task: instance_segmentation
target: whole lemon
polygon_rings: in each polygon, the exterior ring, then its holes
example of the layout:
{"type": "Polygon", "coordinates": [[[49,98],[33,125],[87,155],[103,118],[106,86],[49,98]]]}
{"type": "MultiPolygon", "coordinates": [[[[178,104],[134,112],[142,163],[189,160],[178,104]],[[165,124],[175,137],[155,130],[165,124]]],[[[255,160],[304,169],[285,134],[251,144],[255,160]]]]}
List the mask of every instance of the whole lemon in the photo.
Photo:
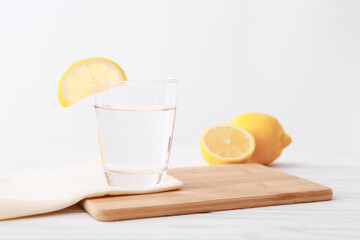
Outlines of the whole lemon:
{"type": "Polygon", "coordinates": [[[232,119],[229,124],[237,126],[242,128],[246,130],[253,135],[256,144],[254,153],[251,158],[248,162],[252,162],[264,164],[268,164],[274,161],[278,157],[279,157],[283,149],[291,143],[291,138],[285,133],[283,128],[277,119],[267,114],[259,113],[247,113],[238,116],[232,119]]]}

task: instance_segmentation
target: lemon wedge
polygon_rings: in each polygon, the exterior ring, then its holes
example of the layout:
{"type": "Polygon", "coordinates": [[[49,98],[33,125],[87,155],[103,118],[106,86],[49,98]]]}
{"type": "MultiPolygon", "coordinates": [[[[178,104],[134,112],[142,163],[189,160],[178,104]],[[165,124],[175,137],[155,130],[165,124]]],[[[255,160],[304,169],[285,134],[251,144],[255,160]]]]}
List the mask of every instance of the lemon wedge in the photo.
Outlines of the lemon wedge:
{"type": "Polygon", "coordinates": [[[248,132],[244,129],[239,127],[228,124],[216,124],[206,129],[202,134],[200,140],[200,148],[204,159],[211,165],[234,163],[244,162],[248,160],[254,152],[255,146],[255,142],[253,136],[248,132]]]}
{"type": "MultiPolygon", "coordinates": [[[[76,62],[71,65],[65,72],[59,81],[57,90],[59,102],[62,107],[68,107],[72,105],[82,99],[91,95],[105,90],[104,87],[99,84],[100,80],[113,80],[117,81],[126,80],[126,76],[123,70],[119,65],[112,61],[105,58],[88,58],[76,62]]],[[[110,84],[105,87],[105,88],[109,88],[114,87],[110,84]]]]}

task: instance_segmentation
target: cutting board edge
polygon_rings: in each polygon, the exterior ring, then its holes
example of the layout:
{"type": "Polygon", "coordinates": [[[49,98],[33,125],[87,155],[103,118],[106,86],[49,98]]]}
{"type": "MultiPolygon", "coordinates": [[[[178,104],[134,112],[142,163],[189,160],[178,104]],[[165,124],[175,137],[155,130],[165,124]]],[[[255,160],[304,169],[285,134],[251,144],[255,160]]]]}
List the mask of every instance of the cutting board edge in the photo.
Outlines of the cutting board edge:
{"type": "Polygon", "coordinates": [[[104,222],[156,217],[199,213],[203,213],[239,209],[261,207],[291,204],[324,201],[331,200],[333,195],[331,188],[321,185],[324,189],[320,190],[315,190],[304,192],[286,193],[270,195],[259,199],[260,198],[255,199],[251,197],[239,199],[236,197],[232,199],[223,199],[194,202],[171,204],[160,206],[148,206],[141,208],[137,208],[136,212],[133,208],[125,209],[98,209],[90,202],[85,199],[78,203],[84,209],[96,220],[104,222]],[[160,210],[165,207],[168,208],[172,206],[173,210],[166,209],[164,212],[160,210]],[[152,214],[148,215],[146,210],[151,208],[152,214]],[[231,204],[226,204],[226,202],[230,202],[232,201],[236,201],[231,204]]]}

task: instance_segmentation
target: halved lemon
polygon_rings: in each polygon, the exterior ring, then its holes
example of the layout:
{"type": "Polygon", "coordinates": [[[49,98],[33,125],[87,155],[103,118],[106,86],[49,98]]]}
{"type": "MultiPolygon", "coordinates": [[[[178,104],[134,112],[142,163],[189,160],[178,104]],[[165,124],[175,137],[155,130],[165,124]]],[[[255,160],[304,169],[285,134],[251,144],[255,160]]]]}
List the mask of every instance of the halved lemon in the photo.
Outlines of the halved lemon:
{"type": "MultiPolygon", "coordinates": [[[[119,65],[112,61],[105,58],[88,58],[76,62],[71,65],[65,72],[61,78],[58,84],[58,90],[57,88],[59,104],[63,107],[68,107],[72,105],[82,99],[96,93],[106,90],[104,87],[99,84],[100,80],[116,80],[114,81],[126,80],[126,76],[124,71],[119,65]]],[[[106,87],[109,88],[113,86],[109,85],[106,87]]]]}
{"type": "Polygon", "coordinates": [[[200,140],[200,146],[202,155],[205,160],[211,165],[223,164],[238,163],[247,161],[252,155],[255,149],[255,141],[252,135],[244,129],[239,127],[228,124],[216,124],[206,129],[202,134],[200,140]]]}

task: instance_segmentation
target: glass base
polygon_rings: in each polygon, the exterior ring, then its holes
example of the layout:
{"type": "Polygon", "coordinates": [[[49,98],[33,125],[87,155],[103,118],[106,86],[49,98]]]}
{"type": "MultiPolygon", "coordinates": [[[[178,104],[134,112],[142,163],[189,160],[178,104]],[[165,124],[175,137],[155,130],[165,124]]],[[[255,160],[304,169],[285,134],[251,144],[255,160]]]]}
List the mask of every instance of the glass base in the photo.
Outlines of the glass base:
{"type": "Polygon", "coordinates": [[[127,190],[147,190],[155,187],[160,184],[163,180],[166,173],[162,171],[163,172],[153,173],[148,173],[134,172],[136,173],[127,172],[111,171],[104,168],[104,172],[108,183],[110,186],[119,187],[123,188],[127,190]]]}

